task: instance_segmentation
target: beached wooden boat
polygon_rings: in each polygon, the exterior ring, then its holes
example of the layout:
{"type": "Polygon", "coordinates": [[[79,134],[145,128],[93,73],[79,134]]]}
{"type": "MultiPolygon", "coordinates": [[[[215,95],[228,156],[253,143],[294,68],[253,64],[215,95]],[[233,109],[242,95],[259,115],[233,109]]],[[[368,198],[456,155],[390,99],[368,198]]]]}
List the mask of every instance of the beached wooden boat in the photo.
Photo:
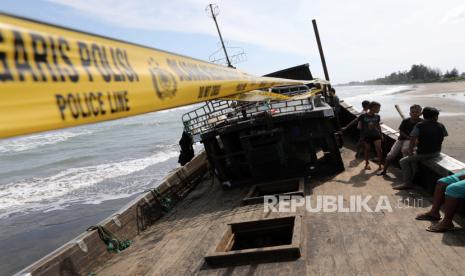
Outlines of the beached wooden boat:
{"type": "MultiPolygon", "coordinates": [[[[410,274],[417,275],[464,274],[465,240],[461,231],[438,235],[423,231],[427,223],[414,220],[414,215],[428,205],[425,198],[423,207],[411,208],[431,191],[437,178],[465,168],[465,164],[443,154],[439,158],[422,163],[416,182],[421,189],[419,192],[396,192],[390,188],[401,178],[378,177],[372,172],[364,171],[360,162],[354,159],[353,145],[356,139],[355,132],[347,132],[345,145],[339,153],[333,129],[328,123],[333,111],[325,104],[320,106],[312,99],[303,99],[300,104],[277,107],[281,112],[257,112],[234,126],[228,120],[236,114],[220,114],[214,118],[207,117],[203,121],[210,125],[201,135],[207,149],[184,166],[171,172],[157,188],[138,197],[119,211],[35,263],[20,271],[18,275],[148,275],[236,274],[241,275],[260,274],[273,275],[368,274],[410,274]],[[396,204],[391,212],[311,212],[302,206],[291,212],[275,212],[264,208],[263,197],[267,195],[285,195],[288,199],[305,196],[332,195],[346,197],[368,196],[382,198],[396,204]],[[232,149],[238,140],[251,147],[236,152],[219,150],[215,146],[232,149]],[[234,135],[228,146],[217,144],[217,136],[234,135]],[[279,172],[283,167],[289,173],[284,180],[279,172]],[[308,153],[300,143],[315,146],[308,153]],[[287,137],[293,130],[300,140],[287,137]],[[256,165],[261,163],[260,157],[268,162],[266,167],[256,165]],[[315,140],[325,141],[324,145],[311,143],[315,140]],[[133,240],[129,248],[123,240],[133,240]],[[243,129],[252,131],[248,134],[240,133],[243,129]],[[239,159],[231,162],[232,155],[239,159]]],[[[154,86],[160,102],[154,101],[151,109],[141,109],[131,115],[217,98],[225,97],[248,91],[246,85],[255,89],[274,86],[275,80],[264,78],[260,79],[240,74],[232,69],[214,68],[209,64],[183,57],[192,65],[183,69],[202,68],[211,74],[196,75],[196,80],[212,80],[209,86],[201,82],[182,91],[195,91],[199,94],[185,93],[178,102],[162,102],[166,98],[174,97],[177,88],[175,78],[159,68],[149,59],[151,68],[140,71],[148,87],[154,86]],[[216,80],[243,80],[231,85],[220,96],[216,80]],[[160,90],[159,82],[164,85],[165,90],[160,90]]],[[[346,123],[354,119],[359,113],[349,104],[342,101],[341,122],[346,123]]],[[[45,124],[37,129],[27,125],[4,133],[5,137],[57,127],[45,124]]],[[[397,137],[396,131],[383,125],[385,140],[389,147],[397,137]]],[[[155,54],[175,57],[169,53],[162,53],[135,45],[128,45],[136,52],[148,50],[147,55],[155,54]]],[[[3,21],[21,25],[22,19],[1,15],[3,21]]],[[[61,117],[51,116],[59,121],[64,119],[64,96],[55,98],[61,103],[61,117]]],[[[59,31],[56,27],[33,24],[52,33],[59,31]]],[[[100,37],[103,46],[122,42],[100,37]]],[[[193,77],[179,69],[177,78],[184,80],[193,77]]],[[[280,84],[301,84],[300,81],[280,80],[280,84]]],[[[153,91],[147,90],[144,100],[153,98],[153,91]]],[[[90,121],[59,125],[62,127],[91,122],[90,121]]],[[[128,111],[127,106],[121,105],[117,111],[128,111]]],[[[76,35],[74,30],[66,30],[68,36],[76,35]]],[[[128,103],[124,95],[120,95],[121,103],[128,103]]],[[[54,93],[48,84],[46,93],[54,93]]],[[[94,121],[118,118],[115,116],[94,121]]],[[[145,65],[148,60],[138,60],[145,65]]]]}
{"type": "MultiPolygon", "coordinates": [[[[422,163],[416,182],[419,187],[415,192],[395,191],[390,187],[400,182],[400,176],[383,178],[363,170],[363,164],[353,158],[354,133],[349,131],[345,137],[346,142],[341,155],[346,171],[322,178],[306,178],[304,174],[299,178],[282,181],[268,180],[265,185],[259,181],[225,190],[209,173],[206,153],[202,152],[186,165],[172,172],[161,184],[156,193],[148,192],[99,224],[112,231],[117,237],[134,240],[130,247],[118,254],[110,253],[96,231],[86,232],[22,271],[18,275],[96,275],[148,275],[235,274],[242,275],[261,274],[277,275],[364,274],[368,275],[391,274],[433,275],[448,274],[462,274],[465,269],[465,239],[461,230],[444,234],[432,234],[424,230],[428,223],[414,220],[415,215],[428,207],[428,197],[437,178],[465,168],[464,164],[444,154],[435,160],[422,163]],[[275,193],[283,194],[365,196],[379,197],[386,196],[393,205],[393,212],[329,212],[308,212],[302,206],[294,213],[264,212],[263,200],[247,202],[252,198],[275,193]],[[163,204],[163,199],[169,199],[173,203],[169,211],[163,204]],[[424,198],[423,207],[412,208],[412,204],[424,198]],[[272,188],[277,186],[285,187],[278,191],[272,188]],[[256,193],[256,189],[262,189],[262,193],[256,193]],[[253,243],[257,248],[249,248],[253,243]],[[252,188],[253,184],[261,184],[252,188]]],[[[341,122],[348,122],[359,114],[349,103],[342,102],[341,122]]],[[[382,127],[387,144],[394,142],[397,137],[396,131],[386,126],[382,127]]],[[[455,222],[462,224],[460,217],[455,222]]]]}

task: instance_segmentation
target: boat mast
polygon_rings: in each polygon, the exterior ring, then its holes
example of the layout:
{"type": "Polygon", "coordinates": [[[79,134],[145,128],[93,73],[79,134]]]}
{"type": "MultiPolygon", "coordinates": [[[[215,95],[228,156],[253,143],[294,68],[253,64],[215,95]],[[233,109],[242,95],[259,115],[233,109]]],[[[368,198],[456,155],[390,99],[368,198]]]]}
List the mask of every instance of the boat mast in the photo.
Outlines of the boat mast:
{"type": "Polygon", "coordinates": [[[323,69],[324,70],[325,78],[328,81],[330,81],[328,72],[327,68],[323,51],[322,47],[318,30],[317,24],[315,19],[313,19],[312,22],[315,34],[316,39],[318,46],[321,60],[323,69]]]}
{"type": "Polygon", "coordinates": [[[233,68],[235,68],[231,63],[226,50],[220,30],[216,19],[216,15],[213,10],[213,4],[209,4],[209,8],[210,8],[211,15],[215,23],[219,36],[225,55],[228,67],[233,68]]]}

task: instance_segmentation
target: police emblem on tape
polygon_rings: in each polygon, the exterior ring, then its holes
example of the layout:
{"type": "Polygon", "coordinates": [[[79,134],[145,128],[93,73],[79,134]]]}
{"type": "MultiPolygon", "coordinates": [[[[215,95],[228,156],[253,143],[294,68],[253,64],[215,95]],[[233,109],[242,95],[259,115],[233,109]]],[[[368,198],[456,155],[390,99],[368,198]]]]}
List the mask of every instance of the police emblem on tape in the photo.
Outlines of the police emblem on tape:
{"type": "Polygon", "coordinates": [[[151,74],[152,82],[156,93],[159,98],[163,100],[166,98],[171,98],[175,96],[177,89],[177,83],[174,74],[169,71],[165,69],[160,67],[158,63],[151,57],[148,62],[150,74],[151,74]]]}

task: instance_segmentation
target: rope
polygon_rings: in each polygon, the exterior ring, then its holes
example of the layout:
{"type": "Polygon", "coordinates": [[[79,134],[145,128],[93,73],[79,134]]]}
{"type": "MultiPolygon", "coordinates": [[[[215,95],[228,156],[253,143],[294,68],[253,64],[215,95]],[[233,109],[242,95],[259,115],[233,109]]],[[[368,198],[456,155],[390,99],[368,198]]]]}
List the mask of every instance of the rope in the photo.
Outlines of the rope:
{"type": "Polygon", "coordinates": [[[174,203],[171,197],[165,196],[163,196],[157,189],[153,189],[152,192],[157,200],[159,201],[162,207],[162,210],[166,212],[170,211],[174,206],[174,203]]]}
{"type": "Polygon", "coordinates": [[[86,230],[89,231],[97,230],[99,235],[100,239],[106,244],[108,252],[117,253],[127,248],[132,244],[132,240],[126,240],[122,241],[115,235],[110,231],[104,227],[99,225],[95,226],[91,226],[86,230]]]}
{"type": "Polygon", "coordinates": [[[171,197],[167,196],[163,196],[158,190],[159,189],[156,188],[152,189],[148,189],[143,192],[151,192],[156,200],[160,203],[161,207],[164,212],[168,212],[174,207],[174,203],[171,197]]]}

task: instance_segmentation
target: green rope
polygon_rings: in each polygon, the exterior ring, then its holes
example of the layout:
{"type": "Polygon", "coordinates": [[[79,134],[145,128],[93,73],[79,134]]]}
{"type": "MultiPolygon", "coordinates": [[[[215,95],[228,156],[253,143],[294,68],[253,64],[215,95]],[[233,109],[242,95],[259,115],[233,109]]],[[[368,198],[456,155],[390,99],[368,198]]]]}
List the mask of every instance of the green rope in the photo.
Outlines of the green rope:
{"type": "Polygon", "coordinates": [[[152,189],[148,189],[143,192],[151,192],[156,200],[160,203],[162,210],[166,213],[170,211],[174,206],[175,205],[174,202],[171,197],[167,196],[163,196],[158,190],[159,189],[156,188],[152,189]]]}
{"type": "Polygon", "coordinates": [[[104,227],[99,225],[95,226],[92,226],[87,229],[87,231],[97,230],[99,235],[100,239],[106,244],[108,252],[117,253],[127,248],[132,244],[132,240],[126,240],[122,241],[115,235],[110,231],[104,227]]]}
{"type": "Polygon", "coordinates": [[[157,189],[154,189],[153,192],[157,199],[160,203],[163,211],[167,212],[171,210],[174,206],[173,200],[170,197],[161,195],[161,193],[159,193],[157,189]]]}

